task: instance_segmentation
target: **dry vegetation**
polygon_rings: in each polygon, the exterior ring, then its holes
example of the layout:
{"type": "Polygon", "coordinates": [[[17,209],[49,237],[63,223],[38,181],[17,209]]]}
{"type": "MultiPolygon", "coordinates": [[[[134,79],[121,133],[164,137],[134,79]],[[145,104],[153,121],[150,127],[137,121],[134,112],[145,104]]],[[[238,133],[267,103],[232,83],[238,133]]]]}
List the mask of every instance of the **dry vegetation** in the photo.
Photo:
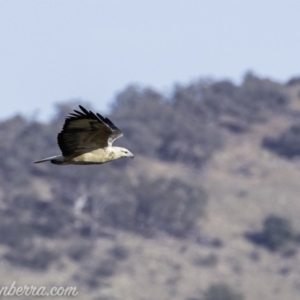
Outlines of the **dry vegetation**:
{"type": "Polygon", "coordinates": [[[156,91],[132,86],[120,93],[112,106],[112,118],[126,134],[118,143],[129,147],[137,158],[133,161],[125,160],[101,166],[70,166],[60,167],[49,164],[33,165],[32,160],[57,154],[56,135],[62,125],[64,115],[75,107],[76,102],[57,105],[57,114],[48,125],[17,116],[0,122],[0,137],[3,142],[0,146],[0,286],[9,285],[15,280],[18,285],[77,286],[80,294],[75,299],[108,300],[258,300],[295,300],[300,298],[300,200],[300,126],[300,84],[296,77],[285,85],[247,74],[242,84],[237,86],[228,81],[215,82],[202,80],[186,86],[175,86],[173,95],[167,99],[156,91]]]}

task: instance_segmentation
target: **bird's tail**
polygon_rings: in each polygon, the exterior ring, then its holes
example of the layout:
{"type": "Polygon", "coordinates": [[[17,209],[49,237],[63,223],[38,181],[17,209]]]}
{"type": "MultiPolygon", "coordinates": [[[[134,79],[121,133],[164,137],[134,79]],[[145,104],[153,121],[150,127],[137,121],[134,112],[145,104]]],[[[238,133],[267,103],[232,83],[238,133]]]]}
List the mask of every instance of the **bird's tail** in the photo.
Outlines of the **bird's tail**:
{"type": "Polygon", "coordinates": [[[54,156],[42,159],[34,162],[35,163],[40,163],[48,161],[51,161],[52,163],[59,164],[63,163],[63,156],[59,155],[55,156],[54,156]]]}

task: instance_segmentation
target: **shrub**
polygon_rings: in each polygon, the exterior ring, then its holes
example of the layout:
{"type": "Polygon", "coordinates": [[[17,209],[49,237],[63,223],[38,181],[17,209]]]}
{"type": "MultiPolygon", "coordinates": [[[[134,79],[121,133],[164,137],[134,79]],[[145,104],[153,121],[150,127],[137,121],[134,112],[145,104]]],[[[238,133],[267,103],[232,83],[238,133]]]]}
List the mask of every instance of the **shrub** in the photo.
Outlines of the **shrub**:
{"type": "Polygon", "coordinates": [[[26,251],[18,249],[9,252],[4,255],[4,258],[12,264],[16,266],[28,268],[38,271],[45,271],[49,267],[51,263],[58,259],[58,255],[55,253],[46,249],[41,249],[32,247],[31,249],[26,249],[26,251]]]}
{"type": "Polygon", "coordinates": [[[68,250],[68,255],[72,260],[77,261],[81,261],[87,257],[89,257],[91,256],[92,248],[92,244],[89,243],[89,241],[83,240],[79,240],[79,241],[73,244],[68,250]]]}
{"type": "Polygon", "coordinates": [[[289,243],[295,240],[295,233],[292,227],[290,222],[285,218],[273,215],[266,217],[263,225],[263,229],[261,232],[251,233],[246,233],[246,237],[251,241],[266,248],[271,251],[276,251],[281,249],[289,243]]]}
{"type": "Polygon", "coordinates": [[[292,159],[292,158],[300,156],[300,124],[296,124],[292,126],[289,129],[282,133],[279,137],[275,138],[265,137],[262,142],[262,146],[268,150],[273,152],[278,155],[285,158],[292,159]]]}
{"type": "Polygon", "coordinates": [[[215,267],[218,263],[218,256],[215,254],[210,254],[206,256],[198,256],[194,258],[192,262],[193,264],[202,268],[203,267],[211,268],[215,267]]]}
{"type": "Polygon", "coordinates": [[[115,260],[109,259],[105,259],[107,260],[104,260],[97,266],[95,268],[93,272],[93,273],[95,276],[104,277],[110,277],[114,275],[116,273],[117,269],[117,265],[115,260]]]}
{"type": "Polygon", "coordinates": [[[121,245],[115,245],[114,247],[109,250],[109,253],[114,259],[122,261],[127,259],[128,258],[130,253],[129,254],[129,249],[121,245]]]}
{"type": "Polygon", "coordinates": [[[238,292],[234,290],[229,286],[226,284],[221,283],[217,284],[213,284],[205,291],[203,300],[243,300],[244,296],[238,292]]]}

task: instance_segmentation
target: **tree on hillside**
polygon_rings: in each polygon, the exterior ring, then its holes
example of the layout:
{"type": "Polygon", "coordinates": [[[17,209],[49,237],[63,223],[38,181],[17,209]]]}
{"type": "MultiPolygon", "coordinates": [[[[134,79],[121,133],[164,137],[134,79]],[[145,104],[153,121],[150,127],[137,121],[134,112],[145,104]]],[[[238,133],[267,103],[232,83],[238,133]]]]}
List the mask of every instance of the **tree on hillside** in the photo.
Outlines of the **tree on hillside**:
{"type": "Polygon", "coordinates": [[[263,147],[268,150],[271,151],[280,156],[288,159],[292,159],[300,156],[300,124],[294,124],[288,129],[277,137],[265,137],[262,141],[262,147],[263,147]]]}
{"type": "Polygon", "coordinates": [[[271,251],[277,251],[284,248],[287,245],[295,240],[296,235],[289,220],[285,218],[278,216],[274,215],[270,215],[264,220],[263,227],[262,231],[251,233],[247,233],[246,236],[248,239],[254,243],[264,247],[271,251]]]}

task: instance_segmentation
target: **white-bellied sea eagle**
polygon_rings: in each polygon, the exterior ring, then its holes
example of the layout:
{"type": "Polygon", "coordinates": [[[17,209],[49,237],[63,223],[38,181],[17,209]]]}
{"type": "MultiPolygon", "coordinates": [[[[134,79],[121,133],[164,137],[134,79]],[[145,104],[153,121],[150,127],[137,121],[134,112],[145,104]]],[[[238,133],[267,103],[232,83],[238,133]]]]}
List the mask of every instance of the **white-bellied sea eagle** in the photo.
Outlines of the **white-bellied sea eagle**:
{"type": "Polygon", "coordinates": [[[58,135],[57,140],[63,155],[52,156],[35,162],[38,163],[49,161],[54,164],[62,165],[71,164],[80,165],[97,164],[101,164],[124,157],[128,157],[133,158],[134,156],[130,151],[125,148],[112,146],[112,143],[118,138],[123,136],[123,134],[113,123],[110,119],[104,117],[98,113],[95,114],[91,111],[86,110],[85,108],[79,105],[81,111],[74,110],[74,112],[67,116],[62,130],[58,135]]]}

